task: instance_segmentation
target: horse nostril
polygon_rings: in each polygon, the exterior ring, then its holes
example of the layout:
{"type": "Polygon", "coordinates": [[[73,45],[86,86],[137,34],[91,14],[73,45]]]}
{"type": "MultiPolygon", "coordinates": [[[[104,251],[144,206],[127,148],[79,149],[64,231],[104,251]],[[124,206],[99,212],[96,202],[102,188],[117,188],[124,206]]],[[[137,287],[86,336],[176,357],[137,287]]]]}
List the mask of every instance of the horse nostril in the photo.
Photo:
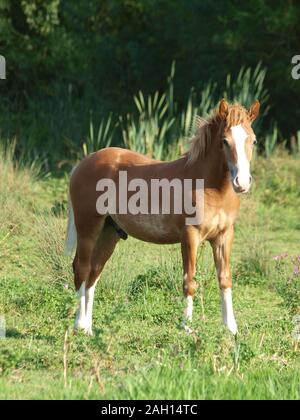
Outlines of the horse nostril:
{"type": "Polygon", "coordinates": [[[251,175],[249,178],[249,183],[251,186],[252,182],[253,179],[251,175]]]}
{"type": "Polygon", "coordinates": [[[233,184],[234,182],[235,187],[239,188],[237,187],[239,187],[238,177],[237,175],[234,179],[233,184]]]}

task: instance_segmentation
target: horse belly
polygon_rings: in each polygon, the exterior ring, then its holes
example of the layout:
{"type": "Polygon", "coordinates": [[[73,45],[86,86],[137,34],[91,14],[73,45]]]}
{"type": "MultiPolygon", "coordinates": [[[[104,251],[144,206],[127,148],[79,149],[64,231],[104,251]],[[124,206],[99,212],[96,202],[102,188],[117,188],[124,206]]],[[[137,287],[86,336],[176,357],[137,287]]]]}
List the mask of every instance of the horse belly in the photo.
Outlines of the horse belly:
{"type": "Polygon", "coordinates": [[[180,229],[178,225],[178,220],[175,216],[169,215],[144,215],[140,214],[136,215],[119,215],[111,215],[112,219],[117,223],[119,227],[129,235],[143,241],[161,244],[171,244],[180,242],[180,229]]]}

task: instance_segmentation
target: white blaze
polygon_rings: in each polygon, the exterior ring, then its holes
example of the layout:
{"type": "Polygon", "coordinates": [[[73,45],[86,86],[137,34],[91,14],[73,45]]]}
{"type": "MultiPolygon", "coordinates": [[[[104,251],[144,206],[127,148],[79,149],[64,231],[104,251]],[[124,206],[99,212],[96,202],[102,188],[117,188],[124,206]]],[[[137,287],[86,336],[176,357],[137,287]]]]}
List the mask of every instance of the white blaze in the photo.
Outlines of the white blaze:
{"type": "Polygon", "coordinates": [[[246,152],[245,148],[246,140],[248,136],[242,125],[238,125],[231,128],[232,132],[232,136],[235,143],[237,155],[237,172],[236,176],[238,177],[238,183],[243,189],[247,191],[250,186],[250,163],[246,156],[246,152]]]}
{"type": "Polygon", "coordinates": [[[238,331],[236,321],[234,315],[233,309],[232,294],[232,289],[228,288],[229,289],[224,289],[221,291],[222,301],[222,311],[223,319],[224,323],[232,333],[232,334],[236,335],[238,331]]]}

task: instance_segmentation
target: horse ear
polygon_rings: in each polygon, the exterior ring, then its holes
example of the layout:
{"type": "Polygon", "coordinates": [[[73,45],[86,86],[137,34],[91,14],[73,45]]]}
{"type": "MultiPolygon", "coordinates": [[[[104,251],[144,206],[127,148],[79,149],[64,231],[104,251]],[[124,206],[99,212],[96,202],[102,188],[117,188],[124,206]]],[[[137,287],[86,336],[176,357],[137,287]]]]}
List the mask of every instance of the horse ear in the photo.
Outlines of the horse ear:
{"type": "Polygon", "coordinates": [[[229,105],[228,102],[224,99],[223,98],[220,102],[219,107],[219,117],[220,115],[221,119],[226,120],[228,113],[229,109],[229,105]]]}
{"type": "Polygon", "coordinates": [[[259,114],[260,108],[260,103],[257,99],[252,105],[250,108],[249,113],[251,123],[252,122],[256,120],[259,114]]]}

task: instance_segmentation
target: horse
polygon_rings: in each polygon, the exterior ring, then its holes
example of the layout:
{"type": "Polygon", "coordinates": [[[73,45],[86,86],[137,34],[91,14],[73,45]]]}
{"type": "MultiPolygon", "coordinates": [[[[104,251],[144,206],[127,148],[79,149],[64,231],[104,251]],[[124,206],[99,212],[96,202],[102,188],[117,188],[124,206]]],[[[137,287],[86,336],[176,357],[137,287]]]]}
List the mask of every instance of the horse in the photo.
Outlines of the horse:
{"type": "MultiPolygon", "coordinates": [[[[230,257],[234,235],[234,226],[240,206],[240,195],[248,192],[251,186],[252,180],[250,165],[254,147],[257,142],[252,124],[259,115],[260,102],[256,100],[248,110],[238,103],[232,104],[223,99],[207,119],[199,118],[194,136],[191,139],[188,151],[174,161],[159,161],[127,149],[112,147],[102,149],[84,158],[72,171],[69,188],[69,213],[66,243],[66,252],[72,255],[76,249],[73,266],[75,288],[78,295],[78,306],[75,319],[74,332],[82,330],[88,335],[92,335],[92,314],[95,288],[103,268],[113,253],[119,239],[126,239],[128,235],[140,240],[158,244],[169,244],[180,243],[183,266],[183,291],[186,302],[183,320],[184,327],[189,333],[193,314],[193,299],[197,286],[195,279],[197,250],[204,241],[208,241],[212,248],[220,291],[223,322],[233,335],[237,334],[238,330],[233,308],[232,288],[233,284],[230,266],[230,257]],[[186,224],[187,211],[175,212],[173,206],[168,214],[159,211],[137,212],[120,211],[120,208],[132,198],[133,188],[126,198],[116,198],[114,203],[101,213],[97,209],[97,200],[101,197],[99,183],[103,180],[113,185],[124,193],[119,177],[121,172],[126,173],[128,180],[141,179],[146,187],[154,180],[178,180],[183,182],[187,179],[194,181],[200,179],[204,184],[201,219],[186,224]]],[[[194,183],[191,190],[193,204],[198,195],[194,183]]],[[[147,198],[151,199],[149,192],[147,198]]]]}

